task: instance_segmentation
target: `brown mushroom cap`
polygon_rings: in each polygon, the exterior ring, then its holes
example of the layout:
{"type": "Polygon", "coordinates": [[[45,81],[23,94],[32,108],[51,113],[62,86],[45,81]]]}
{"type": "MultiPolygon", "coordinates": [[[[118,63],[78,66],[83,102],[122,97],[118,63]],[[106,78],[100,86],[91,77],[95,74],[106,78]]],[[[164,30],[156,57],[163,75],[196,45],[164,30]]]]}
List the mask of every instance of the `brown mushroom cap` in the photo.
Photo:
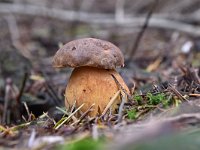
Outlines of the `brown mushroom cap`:
{"type": "Polygon", "coordinates": [[[124,58],[122,53],[118,47],[111,43],[103,40],[92,38],[83,38],[85,39],[80,39],[72,41],[66,44],[61,48],[58,50],[53,59],[53,66],[58,68],[63,67],[77,67],[86,66],[102,68],[107,69],[114,69],[118,67],[124,66],[124,58]]]}

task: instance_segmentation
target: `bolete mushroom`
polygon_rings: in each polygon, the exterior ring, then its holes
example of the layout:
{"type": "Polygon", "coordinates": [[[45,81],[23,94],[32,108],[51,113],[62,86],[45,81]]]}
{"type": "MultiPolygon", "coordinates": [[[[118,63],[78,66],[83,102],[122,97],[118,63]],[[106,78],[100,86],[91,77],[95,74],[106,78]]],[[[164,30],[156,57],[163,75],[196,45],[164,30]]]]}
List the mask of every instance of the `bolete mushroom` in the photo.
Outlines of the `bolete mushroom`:
{"type": "MultiPolygon", "coordinates": [[[[80,110],[84,112],[90,108],[92,104],[95,104],[94,109],[95,110],[89,113],[90,116],[95,116],[99,114],[97,113],[102,113],[112,97],[119,91],[119,87],[113,77],[114,76],[122,87],[129,93],[129,90],[122,78],[116,71],[116,67],[120,67],[124,66],[124,58],[122,53],[118,47],[109,42],[103,40],[92,38],[83,38],[85,39],[80,39],[72,41],[66,44],[57,51],[53,59],[53,66],[58,68],[67,67],[71,67],[75,68],[72,73],[65,91],[65,104],[67,108],[73,105],[76,100],[76,106],[78,107],[84,103],[84,105],[80,110]]],[[[120,103],[121,99],[119,95],[112,106],[113,110],[117,105],[115,104],[120,103]]]]}

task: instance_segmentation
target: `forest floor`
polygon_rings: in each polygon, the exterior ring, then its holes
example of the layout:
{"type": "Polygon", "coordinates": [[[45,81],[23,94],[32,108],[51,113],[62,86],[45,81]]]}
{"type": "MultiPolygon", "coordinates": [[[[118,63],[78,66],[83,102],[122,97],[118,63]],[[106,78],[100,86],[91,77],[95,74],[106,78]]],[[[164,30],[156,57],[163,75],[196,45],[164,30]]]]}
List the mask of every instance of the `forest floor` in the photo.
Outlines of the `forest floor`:
{"type": "MultiPolygon", "coordinates": [[[[51,66],[40,64],[33,68],[31,62],[15,51],[5,50],[4,55],[9,55],[9,59],[5,60],[1,65],[4,76],[0,79],[1,83],[0,100],[1,123],[0,128],[0,144],[3,149],[52,149],[99,149],[103,148],[124,149],[154,149],[163,146],[167,149],[171,148],[180,147],[188,148],[193,147],[198,149],[200,136],[198,134],[200,130],[200,49],[199,45],[200,41],[190,38],[185,35],[179,35],[178,39],[173,39],[168,43],[164,40],[160,43],[152,40],[153,45],[161,45],[166,42],[168,46],[163,50],[151,49],[147,51],[138,51],[136,57],[126,63],[125,68],[119,69],[120,73],[129,87],[132,93],[129,97],[123,97],[122,99],[127,98],[127,102],[122,101],[115,113],[108,113],[103,116],[92,118],[87,116],[88,112],[84,113],[79,117],[74,117],[79,108],[74,107],[72,110],[66,110],[64,106],[64,90],[71,71],[71,69],[55,70],[51,66]],[[13,62],[18,64],[13,66],[13,62]],[[7,101],[7,108],[5,106],[7,101]],[[30,68],[25,67],[30,66],[30,68]]],[[[152,35],[149,31],[143,40],[148,42],[152,35]]]]}
{"type": "MultiPolygon", "coordinates": [[[[199,4],[199,0],[190,0],[178,1],[172,0],[160,1],[159,6],[155,1],[128,0],[123,3],[125,13],[121,21],[117,14],[116,0],[102,2],[94,1],[90,4],[89,0],[58,1],[28,1],[24,6],[25,1],[4,0],[0,5],[0,29],[0,145],[0,149],[15,149],[24,150],[28,149],[39,150],[46,149],[51,150],[108,149],[152,150],[159,149],[188,149],[199,150],[200,144],[200,53],[199,4]],[[92,110],[92,106],[85,112],[79,112],[80,107],[74,107],[69,110],[64,107],[64,92],[73,68],[56,69],[52,67],[53,56],[59,47],[72,40],[85,37],[90,37],[102,39],[112,42],[121,49],[125,57],[125,67],[117,69],[131,91],[130,95],[123,96],[118,108],[113,112],[108,110],[103,116],[89,117],[88,113],[92,110]],[[157,5],[151,20],[138,42],[137,39],[144,21],[152,4],[157,5]],[[135,41],[139,43],[134,50],[135,41]],[[77,116],[78,111],[81,115],[77,116]]],[[[120,90],[119,95],[123,91],[118,84],[120,90]]]]}

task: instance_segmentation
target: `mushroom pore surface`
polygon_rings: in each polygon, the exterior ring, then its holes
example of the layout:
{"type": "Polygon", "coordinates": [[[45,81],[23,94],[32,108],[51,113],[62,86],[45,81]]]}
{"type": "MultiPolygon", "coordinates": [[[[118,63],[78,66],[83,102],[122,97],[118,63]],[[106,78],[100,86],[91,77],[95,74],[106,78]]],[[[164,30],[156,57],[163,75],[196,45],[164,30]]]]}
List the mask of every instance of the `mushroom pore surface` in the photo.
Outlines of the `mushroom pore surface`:
{"type": "MultiPolygon", "coordinates": [[[[129,93],[129,90],[125,83],[121,77],[115,70],[111,70],[101,69],[93,67],[79,67],[74,69],[69,80],[66,90],[65,95],[66,96],[65,100],[65,104],[67,108],[68,108],[73,105],[76,100],[76,107],[78,107],[84,103],[84,105],[81,109],[82,113],[88,110],[92,104],[95,104],[94,109],[93,111],[88,114],[91,116],[95,116],[99,113],[99,110],[101,114],[111,99],[119,89],[119,88],[115,81],[111,75],[111,74],[114,75],[124,89],[129,93]]],[[[121,99],[119,95],[113,104],[112,108],[115,109],[117,105],[116,104],[121,102],[121,99]]]]}

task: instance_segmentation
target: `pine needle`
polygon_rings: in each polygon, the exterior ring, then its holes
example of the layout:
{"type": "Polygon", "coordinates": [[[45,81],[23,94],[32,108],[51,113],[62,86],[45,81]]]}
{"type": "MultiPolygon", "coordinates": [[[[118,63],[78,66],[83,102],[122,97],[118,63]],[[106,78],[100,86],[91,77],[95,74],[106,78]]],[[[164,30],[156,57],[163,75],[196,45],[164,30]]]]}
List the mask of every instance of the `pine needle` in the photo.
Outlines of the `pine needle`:
{"type": "Polygon", "coordinates": [[[54,125],[54,129],[58,130],[56,129],[58,129],[67,121],[79,110],[85,105],[83,104],[79,107],[67,117],[63,118],[57,122],[55,126],[54,125]]]}

